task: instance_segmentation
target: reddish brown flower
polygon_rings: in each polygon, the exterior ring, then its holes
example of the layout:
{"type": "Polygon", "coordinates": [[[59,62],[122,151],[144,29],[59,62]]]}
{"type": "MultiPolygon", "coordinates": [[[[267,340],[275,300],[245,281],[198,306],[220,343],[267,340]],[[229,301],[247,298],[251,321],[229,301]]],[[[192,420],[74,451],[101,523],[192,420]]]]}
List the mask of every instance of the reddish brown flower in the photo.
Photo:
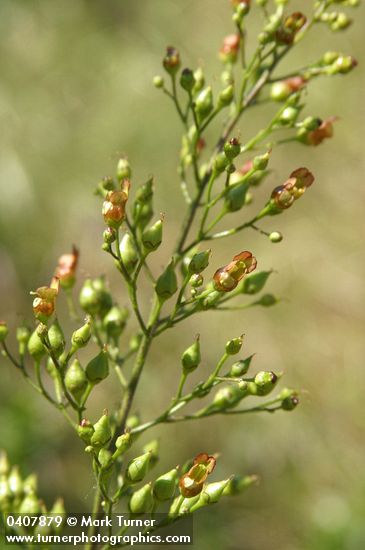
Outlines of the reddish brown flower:
{"type": "Polygon", "coordinates": [[[59,289],[59,281],[57,277],[53,277],[51,283],[49,287],[46,286],[40,287],[34,292],[30,292],[37,297],[33,301],[33,311],[37,319],[45,324],[55,311],[55,303],[56,299],[59,289]]]}
{"type": "Polygon", "coordinates": [[[276,38],[278,42],[283,44],[290,45],[293,43],[296,35],[299,31],[305,24],[307,20],[306,16],[300,12],[294,12],[294,13],[286,17],[281,28],[276,32],[276,38]]]}
{"type": "Polygon", "coordinates": [[[124,219],[125,215],[125,209],[126,203],[128,199],[129,194],[130,182],[128,179],[124,179],[121,183],[121,190],[112,191],[108,192],[102,208],[102,212],[104,219],[108,226],[112,227],[117,228],[121,225],[124,219]]]}
{"type": "Polygon", "coordinates": [[[308,132],[305,136],[305,142],[309,145],[316,146],[322,143],[324,140],[332,137],[334,133],[333,124],[336,120],[336,117],[331,117],[323,121],[322,121],[318,128],[308,132]]]}
{"type": "Polygon", "coordinates": [[[314,175],[306,168],[302,167],[297,169],[291,173],[288,179],[284,184],[279,186],[274,189],[271,196],[271,200],[274,205],[281,210],[289,208],[293,203],[296,200],[302,196],[307,188],[311,186],[314,181],[314,175]]]}
{"type": "Polygon", "coordinates": [[[60,256],[55,272],[55,277],[57,277],[60,283],[60,286],[64,288],[70,288],[74,285],[75,281],[75,275],[79,256],[79,252],[77,248],[73,246],[72,252],[60,256]]]}
{"type": "Polygon", "coordinates": [[[237,59],[237,57],[240,45],[240,34],[232,34],[225,37],[221,48],[219,51],[219,55],[220,59],[224,62],[229,62],[234,63],[237,59]]]}
{"type": "Polygon", "coordinates": [[[235,256],[229,264],[218,269],[213,276],[215,290],[224,292],[228,292],[233,290],[243,278],[246,274],[250,273],[256,268],[257,262],[255,257],[248,251],[243,251],[235,256]]]}
{"type": "Polygon", "coordinates": [[[190,498],[196,496],[202,491],[204,483],[211,472],[213,471],[216,464],[216,459],[206,453],[200,453],[194,458],[193,465],[186,474],[181,477],[179,481],[179,486],[181,494],[186,498],[190,498]]]}
{"type": "Polygon", "coordinates": [[[171,74],[175,74],[179,68],[180,66],[180,56],[179,52],[175,47],[171,46],[169,46],[166,50],[166,54],[163,60],[163,66],[168,73],[171,74]]]}
{"type": "Polygon", "coordinates": [[[307,81],[303,76],[298,75],[298,76],[291,77],[282,81],[287,87],[290,91],[290,92],[294,92],[298,91],[304,87],[306,85],[307,81]]]}

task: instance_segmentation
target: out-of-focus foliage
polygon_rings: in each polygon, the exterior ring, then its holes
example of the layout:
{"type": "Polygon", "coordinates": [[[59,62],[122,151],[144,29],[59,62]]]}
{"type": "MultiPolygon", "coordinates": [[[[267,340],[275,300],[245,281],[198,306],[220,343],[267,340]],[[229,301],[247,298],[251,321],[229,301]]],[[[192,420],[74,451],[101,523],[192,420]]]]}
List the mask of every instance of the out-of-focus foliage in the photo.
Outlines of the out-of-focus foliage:
{"type": "MultiPolygon", "coordinates": [[[[230,240],[232,251],[247,248],[255,253],[261,269],[278,269],[271,282],[276,293],[289,298],[276,308],[222,313],[204,325],[197,319],[168,334],[153,351],[137,397],[148,418],[161,411],[162,402],[167,403],[180,372],[176,350],[184,351],[199,327],[203,342],[214,336],[204,351],[206,368],[230,335],[245,332],[247,355],[257,350],[256,369],[285,370],[285,382],[303,389],[302,404],[294,414],[274,417],[212,418],[199,425],[158,427],[162,448],[169,448],[169,465],[198,452],[203,438],[208,452],[221,451],[220,478],[231,471],[254,472],[262,476],[262,485],[225,507],[213,508],[195,524],[200,548],[241,548],[243,533],[246,549],[356,550],[365,547],[364,498],[365,475],[363,433],[364,341],[363,337],[365,264],[363,254],[365,192],[362,183],[365,166],[363,140],[365,125],[363,94],[365,83],[361,67],[349,77],[314,81],[309,88],[308,115],[340,115],[334,139],[313,150],[296,144],[275,151],[270,183],[280,182],[294,167],[306,164],[316,175],[317,186],[286,217],[263,222],[264,229],[282,231],[286,245],[274,245],[252,231],[230,240]],[[212,530],[211,515],[217,514],[215,525],[222,527],[212,530]]],[[[0,86],[0,316],[14,326],[27,310],[32,320],[29,290],[49,281],[59,255],[76,243],[81,250],[81,275],[107,273],[113,288],[124,291],[106,256],[101,252],[103,222],[92,190],[97,179],[112,170],[118,153],[127,153],[134,170],[135,183],[154,173],[160,209],[165,213],[165,239],[173,241],[182,207],[176,168],[180,129],[171,105],[151,84],[152,75],[158,73],[165,46],[171,43],[180,48],[184,66],[195,66],[205,58],[207,72],[218,80],[220,65],[212,63],[224,35],[231,31],[228,2],[173,0],[39,2],[3,0],[0,4],[1,79],[0,86]]],[[[12,462],[39,471],[41,491],[51,503],[55,495],[64,494],[68,510],[84,509],[93,481],[78,443],[64,421],[24,384],[17,372],[1,359],[0,412],[0,446],[8,449],[12,462]]],[[[324,50],[344,50],[363,62],[364,6],[354,12],[355,26],[350,33],[333,34],[323,28],[299,46],[296,55],[304,62],[317,59],[324,50]]],[[[111,383],[95,397],[95,416],[109,399],[118,400],[111,383]]],[[[255,111],[239,126],[244,138],[261,124],[255,111]]],[[[213,246],[217,267],[226,256],[226,243],[213,246]]],[[[260,17],[252,14],[249,32],[256,33],[260,17]]],[[[308,2],[293,2],[304,11],[308,2]]]]}

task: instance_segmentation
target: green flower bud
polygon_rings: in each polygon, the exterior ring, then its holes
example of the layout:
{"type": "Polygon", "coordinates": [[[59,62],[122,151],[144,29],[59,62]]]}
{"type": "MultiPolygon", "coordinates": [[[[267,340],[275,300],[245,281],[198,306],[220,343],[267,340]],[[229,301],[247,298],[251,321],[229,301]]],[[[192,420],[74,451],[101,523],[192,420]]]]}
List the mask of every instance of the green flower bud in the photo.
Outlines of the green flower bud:
{"type": "Polygon", "coordinates": [[[153,505],[154,499],[153,499],[151,483],[148,483],[138,490],[133,493],[129,502],[129,508],[131,513],[136,514],[145,514],[151,511],[153,505]]]}
{"type": "Polygon", "coordinates": [[[293,126],[295,123],[299,115],[300,111],[300,109],[295,107],[287,106],[281,114],[279,120],[280,123],[285,126],[293,126]]]}
{"type": "Polygon", "coordinates": [[[43,357],[46,352],[46,350],[37,332],[37,330],[35,330],[31,335],[28,342],[28,351],[35,361],[38,361],[43,357]]]}
{"type": "Polygon", "coordinates": [[[178,479],[178,469],[177,467],[173,469],[157,478],[153,484],[153,494],[155,498],[159,501],[171,500],[174,496],[178,479]]]}
{"type": "Polygon", "coordinates": [[[83,419],[77,428],[77,432],[80,438],[88,445],[90,445],[91,438],[94,433],[94,428],[90,421],[85,419],[83,419]]]}
{"type": "Polygon", "coordinates": [[[201,361],[200,344],[200,339],[198,334],[193,344],[184,351],[181,358],[183,370],[184,373],[187,374],[194,371],[199,365],[201,361]]]}
{"type": "Polygon", "coordinates": [[[229,161],[227,157],[224,152],[220,152],[215,158],[214,163],[214,171],[218,174],[222,173],[227,167],[229,163],[229,161]]]}
{"type": "Polygon", "coordinates": [[[177,290],[178,286],[177,278],[174,269],[174,263],[172,259],[171,261],[156,282],[155,291],[158,296],[160,300],[164,301],[170,298],[174,295],[177,290]]]}
{"type": "Polygon", "coordinates": [[[263,271],[254,273],[249,275],[243,280],[242,287],[242,293],[252,295],[257,293],[261,291],[264,287],[268,279],[272,272],[272,270],[268,271],[263,271]]]}
{"type": "Polygon", "coordinates": [[[253,162],[253,168],[256,170],[264,171],[267,168],[270,156],[270,152],[265,153],[265,154],[254,157],[253,162]]]}
{"type": "Polygon", "coordinates": [[[135,428],[140,425],[141,421],[140,417],[138,413],[134,413],[136,414],[131,415],[127,418],[126,425],[126,429],[131,430],[135,428]]]}
{"type": "Polygon", "coordinates": [[[266,395],[270,393],[276,385],[278,378],[276,374],[270,371],[260,371],[255,377],[254,382],[257,388],[257,395],[266,395]]]}
{"type": "Polygon", "coordinates": [[[206,268],[209,264],[209,261],[211,253],[211,249],[198,253],[194,254],[188,266],[188,269],[189,273],[194,274],[199,274],[206,269],[206,268]]]}
{"type": "Polygon", "coordinates": [[[237,405],[242,398],[248,395],[248,389],[245,385],[242,389],[236,384],[231,384],[233,385],[226,386],[218,390],[214,397],[213,401],[213,405],[219,408],[226,409],[231,408],[237,405]]]}
{"type": "Polygon", "coordinates": [[[243,336],[241,336],[230,340],[226,343],[225,350],[228,355],[234,355],[238,353],[241,349],[243,341],[243,336]]]}
{"type": "Polygon", "coordinates": [[[40,503],[40,502],[35,493],[31,493],[27,495],[26,495],[22,502],[21,503],[19,508],[19,512],[20,514],[31,515],[41,514],[42,510],[40,503]]]}
{"type": "Polygon", "coordinates": [[[5,321],[0,321],[0,342],[4,342],[9,332],[9,330],[7,324],[6,325],[5,321]]]}
{"type": "Polygon", "coordinates": [[[248,189],[249,189],[250,185],[247,181],[243,183],[238,185],[232,186],[232,188],[229,188],[225,196],[225,207],[228,212],[234,212],[240,210],[246,202],[248,189]]]}
{"type": "Polygon", "coordinates": [[[132,483],[136,483],[142,481],[146,475],[149,468],[150,463],[151,459],[151,453],[147,452],[135,458],[130,461],[127,467],[126,476],[127,480],[132,483]]]}
{"type": "Polygon", "coordinates": [[[65,340],[63,332],[58,322],[57,317],[54,322],[51,326],[48,331],[48,337],[52,350],[58,358],[63,352],[65,348],[65,340]]]}
{"type": "Polygon", "coordinates": [[[107,351],[103,349],[97,356],[90,360],[85,369],[86,376],[90,383],[94,384],[98,384],[107,377],[109,373],[109,369],[108,356],[107,351]]]}
{"type": "Polygon", "coordinates": [[[192,91],[193,88],[195,84],[195,79],[194,74],[192,70],[188,68],[186,68],[182,71],[180,79],[180,84],[183,89],[189,92],[192,91]]]}
{"type": "Polygon", "coordinates": [[[235,496],[241,494],[248,488],[252,485],[258,482],[258,476],[255,475],[243,476],[236,475],[231,478],[228,483],[225,487],[223,491],[223,496],[235,496]]]}
{"type": "Polygon", "coordinates": [[[70,365],[66,373],[65,378],[65,383],[66,387],[75,398],[78,402],[84,393],[87,386],[88,382],[86,375],[78,359],[74,359],[70,365]]]}
{"type": "Polygon", "coordinates": [[[278,243],[282,241],[283,240],[283,236],[280,232],[276,231],[274,231],[270,233],[269,237],[270,241],[274,243],[278,243]]]}
{"type": "Polygon", "coordinates": [[[72,350],[75,351],[87,345],[91,337],[91,321],[88,317],[84,325],[75,331],[73,333],[71,339],[72,346],[72,350]]]}
{"type": "MultiPolygon", "coordinates": [[[[115,229],[111,227],[108,227],[104,230],[103,235],[103,240],[106,245],[111,245],[116,239],[116,233],[115,229]]],[[[107,250],[109,250],[109,247],[107,247],[107,250]]]]}
{"type": "Polygon", "coordinates": [[[224,148],[224,152],[228,160],[232,161],[232,160],[240,154],[241,150],[241,146],[239,140],[236,138],[232,138],[230,141],[225,143],[224,148]]]}
{"type": "Polygon", "coordinates": [[[200,274],[193,274],[190,279],[189,282],[190,285],[194,290],[202,286],[204,282],[204,279],[202,275],[200,274]]]}
{"type": "Polygon", "coordinates": [[[117,439],[115,443],[116,450],[114,454],[114,458],[115,458],[124,454],[130,447],[132,443],[132,437],[130,433],[131,432],[125,432],[124,434],[120,435],[117,439]]]}
{"type": "Polygon", "coordinates": [[[98,277],[93,280],[89,279],[86,280],[81,290],[79,297],[80,305],[84,311],[91,315],[104,315],[112,306],[112,299],[110,293],[106,287],[104,277],[98,277]]]}
{"type": "Polygon", "coordinates": [[[19,497],[23,492],[23,483],[20,475],[18,466],[14,466],[11,470],[9,475],[8,478],[8,483],[9,489],[12,494],[15,497],[19,497]]]}
{"type": "Polygon", "coordinates": [[[153,85],[158,89],[160,89],[164,87],[164,79],[160,76],[158,75],[153,78],[153,85]]]}
{"type": "Polygon", "coordinates": [[[151,454],[150,467],[154,466],[158,461],[159,459],[159,449],[160,445],[158,439],[154,439],[144,445],[143,449],[143,453],[145,453],[150,452],[151,454]]]}
{"type": "Polygon", "coordinates": [[[109,337],[115,338],[119,337],[123,331],[126,325],[127,320],[129,317],[129,312],[127,308],[121,308],[118,306],[113,306],[106,315],[103,320],[103,327],[109,337]]]}
{"type": "Polygon", "coordinates": [[[254,356],[255,355],[252,355],[247,358],[246,359],[235,362],[231,367],[230,374],[230,376],[235,377],[239,377],[245,375],[248,371],[252,360],[254,356]]]}
{"type": "Polygon", "coordinates": [[[232,101],[234,96],[234,88],[232,84],[229,84],[225,89],[221,91],[218,97],[218,108],[222,108],[229,105],[232,101]]]}
{"type": "Polygon", "coordinates": [[[27,346],[31,333],[30,329],[26,326],[22,326],[17,328],[16,333],[16,338],[18,342],[19,355],[24,356],[26,352],[27,346]]]}
{"type": "Polygon", "coordinates": [[[284,80],[285,81],[280,81],[276,82],[271,86],[270,93],[270,98],[274,100],[275,101],[284,101],[291,95],[292,91],[292,90],[289,84],[284,80]]]}
{"type": "Polygon", "coordinates": [[[156,222],[151,226],[149,228],[145,229],[142,235],[142,242],[145,249],[149,252],[157,250],[160,245],[162,241],[163,225],[163,216],[161,219],[156,222]]]}
{"type": "Polygon", "coordinates": [[[129,233],[125,233],[120,243],[120,254],[124,265],[128,273],[131,274],[136,266],[138,262],[139,258],[138,252],[134,244],[133,239],[129,233]]]}
{"type": "Polygon", "coordinates": [[[130,165],[127,158],[120,158],[117,165],[117,179],[120,181],[131,178],[132,172],[130,165]]]}
{"type": "Polygon", "coordinates": [[[212,87],[208,86],[200,92],[195,101],[195,109],[199,120],[201,121],[205,119],[209,115],[213,109],[213,100],[212,87]]]}
{"type": "Polygon", "coordinates": [[[278,303],[279,300],[274,295],[270,294],[264,294],[260,299],[253,303],[253,305],[260,305],[264,307],[270,307],[278,303]]]}
{"type": "Polygon", "coordinates": [[[203,88],[205,83],[205,79],[202,68],[198,67],[194,72],[195,84],[193,90],[193,94],[195,94],[199,92],[203,88]]]}
{"type": "Polygon", "coordinates": [[[280,398],[282,399],[282,409],[286,411],[290,411],[294,409],[299,403],[299,401],[298,392],[295,391],[288,388],[284,388],[280,394],[280,398]]]}
{"type": "Polygon", "coordinates": [[[104,412],[100,419],[94,424],[94,432],[91,437],[90,442],[93,447],[100,448],[106,445],[110,440],[112,436],[111,428],[108,413],[104,412]]]}

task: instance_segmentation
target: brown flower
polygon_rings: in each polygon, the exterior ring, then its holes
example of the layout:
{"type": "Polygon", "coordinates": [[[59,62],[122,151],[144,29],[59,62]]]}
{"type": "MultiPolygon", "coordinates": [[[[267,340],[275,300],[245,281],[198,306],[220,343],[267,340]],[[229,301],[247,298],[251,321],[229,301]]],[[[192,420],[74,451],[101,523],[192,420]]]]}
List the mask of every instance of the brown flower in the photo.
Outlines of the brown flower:
{"type": "Polygon", "coordinates": [[[297,169],[291,173],[288,179],[284,184],[279,186],[274,189],[271,196],[271,200],[274,205],[281,210],[289,208],[293,203],[296,200],[302,196],[307,188],[311,186],[314,181],[314,175],[306,168],[302,167],[297,169]]]}
{"type": "Polygon", "coordinates": [[[179,486],[181,494],[186,498],[190,498],[196,496],[202,491],[204,483],[211,472],[213,471],[216,464],[216,459],[206,453],[200,453],[194,458],[193,465],[186,474],[181,477],[179,481],[179,486]]]}
{"type": "Polygon", "coordinates": [[[117,228],[121,225],[124,219],[125,215],[125,209],[126,203],[128,199],[129,194],[130,182],[128,179],[124,179],[121,183],[121,190],[112,191],[108,192],[102,208],[102,212],[104,219],[108,226],[112,227],[117,228]]]}
{"type": "Polygon", "coordinates": [[[30,292],[37,297],[33,301],[33,311],[37,319],[43,323],[47,323],[48,319],[51,317],[55,310],[55,303],[56,299],[59,289],[59,281],[57,277],[53,277],[51,283],[49,287],[46,286],[40,287],[34,292],[30,292]]]}
{"type": "Polygon", "coordinates": [[[294,13],[286,17],[281,28],[276,32],[276,38],[278,42],[282,44],[291,45],[294,41],[296,35],[299,31],[305,24],[307,20],[306,16],[300,12],[294,12],[294,13]]]}
{"type": "Polygon", "coordinates": [[[246,274],[250,273],[256,268],[257,262],[255,257],[248,251],[243,251],[235,256],[229,264],[218,269],[213,276],[214,284],[216,290],[224,292],[228,292],[234,289],[246,274]]]}
{"type": "Polygon", "coordinates": [[[70,288],[74,285],[75,281],[75,275],[79,256],[79,252],[77,248],[73,246],[72,252],[60,256],[55,272],[55,277],[57,277],[60,283],[60,286],[64,288],[70,288]]]}
{"type": "Polygon", "coordinates": [[[321,122],[318,128],[308,132],[305,136],[305,142],[309,145],[316,146],[322,143],[325,139],[333,137],[334,132],[332,123],[336,121],[336,117],[329,117],[329,118],[321,122]]]}
{"type": "Polygon", "coordinates": [[[180,66],[180,56],[179,51],[174,47],[172,46],[168,46],[166,50],[166,54],[163,60],[163,66],[168,73],[172,74],[176,73],[180,66]]]}
{"type": "Polygon", "coordinates": [[[219,51],[219,55],[220,59],[224,62],[229,62],[234,63],[237,59],[237,57],[240,45],[240,34],[232,34],[226,36],[223,41],[223,45],[219,51]]]}

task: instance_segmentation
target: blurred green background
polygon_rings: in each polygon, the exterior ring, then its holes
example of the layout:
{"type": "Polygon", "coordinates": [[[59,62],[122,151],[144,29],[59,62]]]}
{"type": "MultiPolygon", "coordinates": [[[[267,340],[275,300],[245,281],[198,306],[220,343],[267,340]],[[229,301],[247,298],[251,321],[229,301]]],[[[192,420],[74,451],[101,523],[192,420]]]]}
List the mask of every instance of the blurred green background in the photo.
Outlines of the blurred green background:
{"type": "MultiPolygon", "coordinates": [[[[269,369],[285,371],[284,384],[303,389],[302,405],[292,414],[209,419],[203,423],[155,428],[151,436],[160,436],[162,452],[159,473],[201,451],[222,453],[215,474],[216,480],[234,472],[260,474],[261,484],[241,497],[219,504],[195,520],[195,539],[198,549],[291,550],[358,550],[365,547],[364,372],[364,184],[364,76],[361,66],[352,75],[315,81],[308,88],[306,113],[320,116],[339,115],[334,139],[315,149],[293,144],[273,152],[272,172],[259,201],[297,166],[306,165],[316,174],[316,183],[297,205],[283,216],[261,223],[264,229],[283,231],[284,242],[276,246],[252,231],[214,245],[211,273],[241,249],[253,250],[262,269],[275,268],[268,290],[287,299],[274,308],[198,316],[164,336],[153,349],[133,410],[141,410],[146,421],[168,404],[179,375],[179,356],[198,331],[201,335],[205,373],[210,370],[228,338],[245,332],[246,355],[257,352],[252,370],[269,369]]],[[[108,0],[66,0],[62,2],[0,0],[0,115],[2,131],[0,137],[0,315],[13,328],[25,318],[32,321],[30,290],[49,282],[59,255],[76,243],[81,249],[79,284],[86,275],[106,274],[121,305],[127,302],[126,292],[108,257],[101,250],[103,223],[93,189],[100,177],[113,172],[119,154],[127,152],[134,171],[133,184],[141,183],[152,173],[156,180],[157,210],[166,213],[165,246],[153,263],[156,273],[168,258],[179,226],[183,205],[176,170],[181,128],[169,99],[152,87],[151,78],[161,72],[161,58],[168,43],[179,47],[184,67],[202,64],[216,91],[219,87],[220,66],[216,54],[224,35],[232,31],[229,3],[216,0],[108,0]]],[[[63,419],[27,387],[15,369],[1,359],[0,408],[0,446],[7,449],[12,461],[20,464],[24,473],[39,471],[41,492],[48,503],[58,494],[64,495],[68,510],[89,509],[93,481],[88,459],[63,419]]],[[[319,58],[325,50],[345,51],[363,62],[364,6],[353,12],[355,24],[347,33],[332,34],[324,27],[317,28],[285,62],[283,71],[319,58]]],[[[112,408],[119,400],[113,380],[96,390],[89,416],[95,421],[104,407],[112,408]]],[[[266,121],[272,106],[256,111],[238,126],[245,140],[266,121]]],[[[254,38],[262,17],[255,8],[250,17],[249,34],[254,38]]],[[[143,283],[145,309],[149,302],[148,286],[143,283]]],[[[293,7],[308,9],[310,2],[293,2],[293,7]]]]}

